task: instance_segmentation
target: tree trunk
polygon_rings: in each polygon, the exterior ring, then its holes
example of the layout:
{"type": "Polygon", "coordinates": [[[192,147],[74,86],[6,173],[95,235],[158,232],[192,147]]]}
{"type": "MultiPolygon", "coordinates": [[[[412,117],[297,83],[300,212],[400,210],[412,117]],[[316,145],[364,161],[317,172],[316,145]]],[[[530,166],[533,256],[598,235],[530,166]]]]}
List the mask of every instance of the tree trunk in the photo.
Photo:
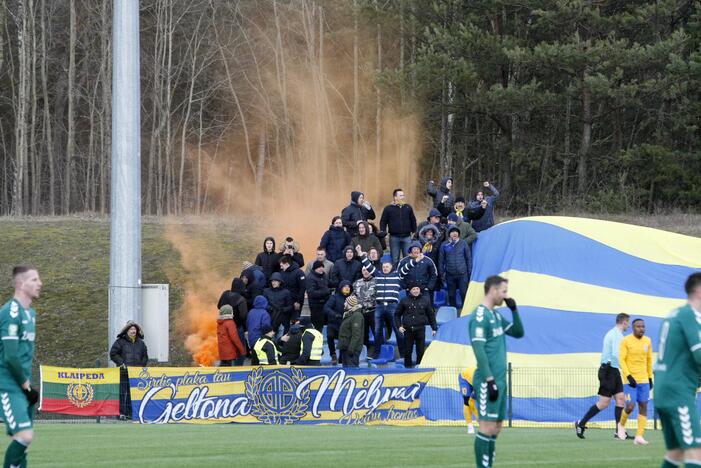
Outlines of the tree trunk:
{"type": "Polygon", "coordinates": [[[27,39],[28,27],[25,0],[19,0],[17,15],[15,21],[17,28],[17,35],[19,62],[18,85],[15,103],[15,165],[13,173],[12,215],[24,215],[24,180],[27,151],[27,83],[28,79],[27,74],[28,63],[27,39]]]}
{"type": "MultiPolygon", "coordinates": [[[[354,0],[353,5],[354,26],[353,47],[353,88],[352,145],[352,159],[354,168],[360,168],[360,163],[359,135],[358,118],[360,97],[359,84],[359,41],[358,18],[359,13],[358,8],[358,1],[354,0]]],[[[360,183],[359,173],[354,176],[353,183],[355,187],[360,183]]]]}
{"type": "Polygon", "coordinates": [[[37,122],[37,107],[38,109],[36,65],[37,59],[36,22],[34,7],[34,0],[29,2],[29,15],[31,22],[29,23],[31,40],[32,44],[31,49],[31,58],[30,62],[31,66],[30,78],[31,82],[31,113],[29,135],[29,161],[31,161],[31,187],[27,194],[31,193],[31,208],[30,213],[35,215],[38,214],[41,208],[41,187],[42,159],[39,155],[40,147],[36,142],[37,122]]]}
{"type": "Polygon", "coordinates": [[[587,186],[587,160],[591,146],[592,128],[592,102],[591,91],[586,83],[589,70],[587,66],[582,70],[581,79],[582,120],[582,135],[579,153],[577,174],[578,180],[578,192],[580,196],[585,194],[587,186]]]}
{"type": "MultiPolygon", "coordinates": [[[[379,20],[377,24],[377,35],[376,39],[377,43],[377,64],[375,81],[376,101],[376,133],[375,156],[375,169],[374,174],[378,175],[382,173],[380,163],[382,156],[382,104],[382,96],[379,81],[379,76],[383,69],[382,58],[382,28],[379,20]]],[[[381,188],[380,177],[374,177],[376,188],[375,194],[379,194],[381,188]]],[[[375,7],[378,8],[377,2],[375,2],[375,7]]]]}
{"type": "Polygon", "coordinates": [[[571,113],[571,108],[572,100],[568,93],[567,98],[565,120],[563,167],[563,179],[561,196],[563,200],[567,200],[568,196],[569,169],[571,154],[571,137],[570,133],[571,113]]]}
{"type": "Polygon", "coordinates": [[[55,167],[53,134],[48,86],[47,59],[47,55],[46,6],[46,0],[41,0],[41,11],[40,15],[41,29],[41,49],[42,59],[40,65],[42,86],[43,110],[43,132],[46,139],[46,145],[47,159],[49,171],[49,182],[48,186],[49,196],[47,213],[52,216],[55,214],[55,167]]]}
{"type": "Polygon", "coordinates": [[[69,4],[70,14],[70,27],[68,82],[68,103],[67,126],[66,159],[62,203],[62,212],[67,215],[70,211],[72,173],[73,171],[73,159],[75,148],[74,110],[75,102],[75,60],[76,38],[76,21],[75,0],[70,0],[69,4]]]}

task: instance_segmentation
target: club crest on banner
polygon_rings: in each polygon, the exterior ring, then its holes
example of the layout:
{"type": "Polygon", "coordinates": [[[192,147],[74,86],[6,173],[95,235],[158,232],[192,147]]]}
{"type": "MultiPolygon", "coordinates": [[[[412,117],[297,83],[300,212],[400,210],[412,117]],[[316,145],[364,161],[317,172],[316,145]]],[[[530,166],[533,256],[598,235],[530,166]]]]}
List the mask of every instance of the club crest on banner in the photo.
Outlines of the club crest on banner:
{"type": "Polygon", "coordinates": [[[93,401],[94,395],[94,389],[90,384],[84,383],[72,383],[68,385],[66,393],[69,400],[76,408],[83,408],[89,405],[93,401]]]}
{"type": "Polygon", "coordinates": [[[250,414],[262,422],[268,424],[291,424],[303,418],[307,413],[310,400],[310,391],[308,387],[297,395],[296,390],[300,383],[304,381],[306,377],[302,371],[294,367],[290,368],[290,375],[278,370],[273,371],[264,376],[263,368],[259,367],[250,372],[245,384],[246,395],[249,399],[251,406],[250,414]]]}

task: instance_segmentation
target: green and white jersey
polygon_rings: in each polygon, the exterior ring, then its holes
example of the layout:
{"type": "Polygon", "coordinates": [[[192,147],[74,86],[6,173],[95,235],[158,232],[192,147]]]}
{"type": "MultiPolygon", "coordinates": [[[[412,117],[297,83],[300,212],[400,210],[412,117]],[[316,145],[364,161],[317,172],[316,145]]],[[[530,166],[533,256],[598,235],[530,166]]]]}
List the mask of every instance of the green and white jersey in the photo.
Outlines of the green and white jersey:
{"type": "Polygon", "coordinates": [[[689,397],[694,398],[701,373],[701,369],[695,360],[693,354],[701,349],[701,312],[695,310],[688,304],[674,310],[663,322],[660,330],[657,359],[654,368],[654,383],[656,406],[663,404],[660,397],[665,399],[677,397],[689,397]]]}
{"type": "MultiPolygon", "coordinates": [[[[483,341],[485,345],[485,350],[490,368],[493,375],[496,380],[501,381],[506,379],[507,365],[507,361],[506,340],[505,333],[512,325],[509,321],[504,318],[499,312],[491,310],[484,305],[480,305],[472,312],[469,324],[470,338],[471,342],[483,341]]],[[[481,375],[482,379],[488,377],[487,375],[481,375]]],[[[480,372],[479,363],[476,372],[480,372]]]]}
{"type": "Polygon", "coordinates": [[[26,309],[15,299],[11,299],[0,308],[0,388],[7,389],[9,384],[11,389],[20,385],[12,374],[6,362],[7,343],[11,340],[17,340],[17,357],[26,380],[30,378],[32,370],[32,363],[34,351],[36,313],[33,308],[26,309]]]}

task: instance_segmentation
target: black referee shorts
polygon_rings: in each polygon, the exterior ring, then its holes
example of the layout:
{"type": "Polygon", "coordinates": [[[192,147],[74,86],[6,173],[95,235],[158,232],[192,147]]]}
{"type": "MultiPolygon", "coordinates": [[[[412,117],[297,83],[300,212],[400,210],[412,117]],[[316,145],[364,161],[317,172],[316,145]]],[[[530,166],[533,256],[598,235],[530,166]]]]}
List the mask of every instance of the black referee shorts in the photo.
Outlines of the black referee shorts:
{"type": "Polygon", "coordinates": [[[613,367],[608,364],[602,364],[598,371],[598,377],[600,385],[598,391],[598,395],[609,398],[618,393],[623,393],[623,385],[621,375],[619,369],[613,367]]]}

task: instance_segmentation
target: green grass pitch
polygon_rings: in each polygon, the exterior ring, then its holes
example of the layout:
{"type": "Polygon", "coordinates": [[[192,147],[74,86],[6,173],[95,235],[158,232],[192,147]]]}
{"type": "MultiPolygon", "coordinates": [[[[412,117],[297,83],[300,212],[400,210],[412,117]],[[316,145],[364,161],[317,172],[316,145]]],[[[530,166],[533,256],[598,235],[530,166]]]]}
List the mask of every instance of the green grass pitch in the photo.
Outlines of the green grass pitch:
{"type": "MultiPolygon", "coordinates": [[[[290,466],[359,467],[420,466],[425,467],[474,466],[473,437],[463,427],[395,427],[328,426],[194,425],[145,426],[134,424],[57,424],[38,423],[35,429],[35,440],[29,452],[29,466],[34,467],[109,467],[114,466],[173,467],[290,466]]],[[[664,451],[661,431],[648,431],[646,437],[652,443],[648,446],[634,446],[632,441],[621,442],[613,439],[611,430],[589,430],[585,441],[577,439],[573,430],[557,429],[520,429],[504,429],[498,440],[496,467],[614,467],[629,466],[637,468],[659,467],[664,451]]]]}

